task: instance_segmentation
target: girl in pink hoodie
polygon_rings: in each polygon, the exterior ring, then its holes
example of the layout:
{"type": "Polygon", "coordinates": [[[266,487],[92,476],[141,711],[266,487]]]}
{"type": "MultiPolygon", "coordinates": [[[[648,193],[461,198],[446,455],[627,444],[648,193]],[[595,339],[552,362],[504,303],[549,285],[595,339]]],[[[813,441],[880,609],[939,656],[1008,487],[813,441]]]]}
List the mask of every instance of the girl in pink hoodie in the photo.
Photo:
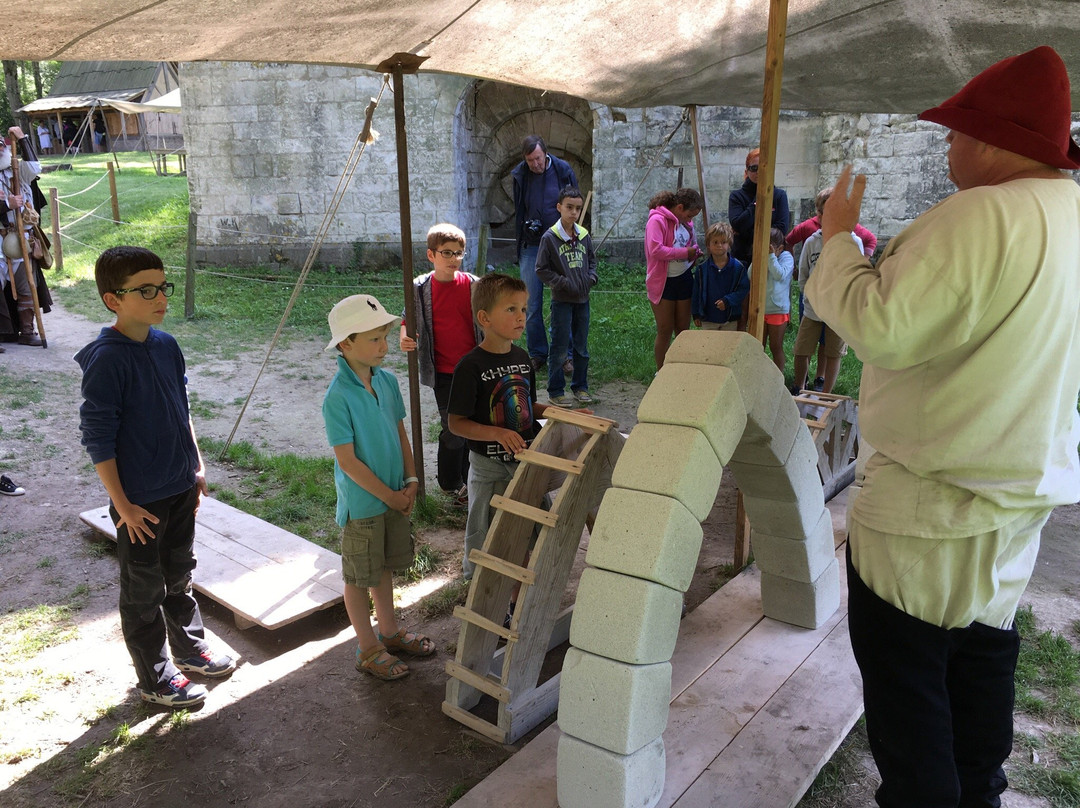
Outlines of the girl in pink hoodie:
{"type": "Polygon", "coordinates": [[[650,211],[645,233],[646,275],[647,294],[656,320],[657,330],[654,346],[654,355],[657,371],[662,367],[673,336],[689,328],[691,317],[691,301],[694,279],[689,269],[700,252],[695,241],[692,219],[704,208],[699,192],[689,188],[682,188],[675,192],[662,191],[653,196],[649,203],[650,211]]]}

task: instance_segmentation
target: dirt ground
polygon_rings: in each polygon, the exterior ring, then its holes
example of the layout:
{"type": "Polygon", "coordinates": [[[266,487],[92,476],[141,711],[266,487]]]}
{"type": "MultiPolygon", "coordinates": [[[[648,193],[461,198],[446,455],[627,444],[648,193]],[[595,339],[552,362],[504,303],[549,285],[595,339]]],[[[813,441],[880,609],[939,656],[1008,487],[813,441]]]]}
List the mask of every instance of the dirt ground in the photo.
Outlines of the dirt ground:
{"type": "MultiPolygon", "coordinates": [[[[42,604],[74,606],[71,617],[49,647],[11,662],[0,661],[0,803],[9,808],[49,806],[298,806],[407,808],[444,805],[484,777],[532,736],[511,747],[493,744],[440,713],[446,679],[443,668],[457,642],[457,621],[448,616],[419,626],[438,643],[435,657],[411,662],[412,675],[397,683],[381,683],[352,670],[354,642],[343,608],[329,609],[277,631],[236,629],[230,613],[200,596],[208,630],[241,660],[232,678],[212,685],[207,703],[184,720],[142,705],[133,686],[133,672],[118,628],[116,553],[79,522],[78,513],[105,504],[105,495],[78,440],[79,371],[71,358],[102,326],[58,309],[47,317],[48,350],[7,345],[0,368],[11,379],[32,379],[43,401],[0,412],[0,468],[28,489],[24,497],[0,499],[0,616],[42,604]]],[[[316,342],[294,342],[274,355],[236,437],[265,450],[328,455],[319,407],[334,361],[316,342]]],[[[1053,517],[1029,596],[1040,625],[1065,631],[1078,612],[1080,568],[1076,541],[1080,508],[1062,508],[1053,517]]],[[[195,424],[200,435],[226,438],[262,358],[262,353],[206,362],[188,354],[190,389],[200,401],[215,404],[195,424]]],[[[732,559],[734,490],[727,477],[707,526],[698,571],[686,602],[691,609],[713,593],[717,572],[732,559]]],[[[602,401],[594,409],[629,432],[643,387],[617,382],[594,389],[602,401]]],[[[440,574],[448,582],[460,575],[461,533],[441,528],[424,535],[447,559],[440,574]]],[[[434,489],[434,445],[425,444],[427,478],[434,489]]],[[[209,479],[228,485],[228,472],[210,461],[209,479]]],[[[842,803],[850,808],[869,803],[865,787],[842,803]]],[[[424,389],[424,424],[436,418],[433,399],[424,389]]],[[[1029,808],[1043,804],[1010,794],[1007,807],[1029,808]]],[[[418,626],[415,605],[404,608],[405,623],[418,626]]],[[[390,365],[404,377],[399,356],[390,365]]]]}

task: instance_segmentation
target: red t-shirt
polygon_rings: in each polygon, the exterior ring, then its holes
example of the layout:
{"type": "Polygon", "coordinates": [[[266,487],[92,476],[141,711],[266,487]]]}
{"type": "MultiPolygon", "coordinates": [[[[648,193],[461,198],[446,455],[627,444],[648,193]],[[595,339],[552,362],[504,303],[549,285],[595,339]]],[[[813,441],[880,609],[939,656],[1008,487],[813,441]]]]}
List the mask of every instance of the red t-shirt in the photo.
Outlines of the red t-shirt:
{"type": "Polygon", "coordinates": [[[442,282],[433,277],[431,281],[432,297],[432,323],[434,364],[436,373],[452,373],[459,360],[477,345],[471,306],[471,282],[469,276],[456,271],[454,281],[442,282]]]}

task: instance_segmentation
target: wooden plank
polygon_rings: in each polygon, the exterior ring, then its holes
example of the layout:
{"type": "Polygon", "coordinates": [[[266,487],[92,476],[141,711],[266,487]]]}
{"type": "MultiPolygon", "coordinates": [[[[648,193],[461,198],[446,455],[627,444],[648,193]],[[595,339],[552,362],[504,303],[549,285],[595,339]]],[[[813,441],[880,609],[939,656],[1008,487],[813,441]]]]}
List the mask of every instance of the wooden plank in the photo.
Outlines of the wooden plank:
{"type": "Polygon", "coordinates": [[[512,698],[499,712],[499,726],[504,732],[507,743],[514,743],[558,710],[559,691],[561,671],[537,687],[529,689],[519,698],[512,698]]]}
{"type": "MultiPolygon", "coordinates": [[[[508,512],[495,510],[482,550],[516,565],[524,566],[530,538],[536,526],[532,521],[508,512]]],[[[513,580],[480,566],[475,572],[466,601],[465,608],[493,623],[497,619],[500,626],[515,584],[513,580]]],[[[498,636],[475,623],[463,620],[459,635],[456,660],[465,667],[476,672],[487,671],[496,649],[498,636]]],[[[548,489],[552,471],[541,467],[522,464],[506,488],[505,497],[528,503],[540,505],[548,489]]],[[[446,684],[446,701],[467,711],[479,701],[482,693],[451,677],[446,684]]],[[[553,430],[545,426],[532,444],[539,452],[554,444],[553,430]]]]}
{"type": "MultiPolygon", "coordinates": [[[[791,627],[761,617],[760,575],[753,565],[720,589],[681,622],[679,640],[672,658],[672,694],[680,709],[680,731],[690,735],[679,739],[671,720],[664,735],[669,782],[687,750],[698,743],[711,722],[738,724],[737,717],[744,718],[735,740],[745,731],[750,749],[773,748],[772,757],[751,768],[744,761],[718,789],[706,793],[704,785],[696,787],[706,806],[734,804],[730,798],[746,789],[757,789],[770,769],[783,770],[788,766],[786,749],[792,748],[800,761],[817,754],[826,759],[857,719],[850,709],[852,694],[859,695],[858,679],[848,675],[854,663],[848,648],[844,648],[845,616],[838,614],[817,632],[791,627]],[[770,675],[774,657],[784,652],[770,649],[770,645],[789,645],[788,636],[795,636],[800,645],[812,647],[804,662],[792,661],[796,669],[776,689],[764,688],[767,697],[762,707],[745,704],[750,688],[744,683],[758,675],[770,675]],[[823,729],[808,731],[798,729],[820,717],[823,729]],[[718,652],[708,647],[712,631],[728,633],[717,637],[718,652]],[[701,712],[698,720],[686,721],[689,711],[701,712]],[[731,618],[741,621],[741,628],[729,629],[731,618]],[[813,703],[804,723],[803,705],[813,703]],[[763,625],[757,634],[742,629],[763,625]],[[756,650],[764,650],[772,656],[755,655],[756,650]],[[756,641],[747,644],[741,634],[756,641]]],[[[496,804],[503,808],[557,808],[556,781],[556,751],[561,731],[553,724],[456,803],[461,808],[478,808],[496,804]]],[[[797,802],[811,767],[799,763],[801,770],[789,779],[791,806],[797,802]]],[[[671,795],[666,791],[659,805],[670,806],[681,794],[671,795]]],[[[695,777],[716,760],[716,756],[703,762],[695,777]]],[[[771,805],[747,800],[746,805],[771,805]]],[[[832,508],[843,508],[843,497],[832,508]]]]}
{"type": "Polygon", "coordinates": [[[550,407],[545,410],[544,419],[576,426],[586,431],[605,434],[619,425],[611,420],[592,415],[587,415],[576,411],[554,407],[550,407]]]}
{"type": "MultiPolygon", "coordinates": [[[[343,583],[340,578],[340,562],[336,555],[302,538],[210,498],[204,498],[196,518],[195,551],[199,561],[193,584],[196,590],[233,611],[238,628],[246,628],[256,624],[272,630],[343,601],[343,583]],[[221,527],[234,535],[222,534],[213,526],[221,527]],[[243,535],[244,541],[236,541],[235,535],[243,535]]],[[[116,542],[116,530],[105,506],[80,514],[83,522],[116,542]]]]}
{"type": "Polygon", "coordinates": [[[489,633],[503,638],[509,642],[516,642],[518,638],[518,633],[502,626],[502,625],[480,615],[466,607],[456,606],[453,613],[457,618],[489,633]]]}
{"type": "Polygon", "coordinates": [[[447,674],[458,679],[504,703],[510,701],[510,692],[498,682],[462,666],[453,660],[448,660],[444,668],[447,674]]]}
{"type": "MultiPolygon", "coordinates": [[[[569,606],[559,613],[548,642],[547,652],[568,641],[569,633],[573,612],[573,606],[569,606]]],[[[498,648],[495,652],[490,669],[493,674],[500,675],[503,668],[503,658],[507,648],[513,647],[505,645],[498,648]]]]}
{"type": "Polygon", "coordinates": [[[495,726],[462,709],[444,701],[441,706],[443,713],[472,729],[499,743],[504,743],[504,733],[495,726]]]}
{"type": "Polygon", "coordinates": [[[554,527],[557,521],[557,514],[502,496],[496,495],[491,498],[491,506],[495,509],[523,517],[539,524],[554,527]]]}
{"type": "Polygon", "coordinates": [[[580,462],[532,450],[527,448],[514,456],[519,461],[541,466],[568,474],[579,475],[582,471],[584,465],[580,462]]]}
{"type": "Polygon", "coordinates": [[[529,586],[534,582],[535,574],[532,570],[511,563],[483,551],[475,549],[470,552],[469,558],[476,565],[483,567],[519,581],[529,586]]]}
{"type": "Polygon", "coordinates": [[[846,617],[836,625],[827,638],[758,713],[736,738],[675,804],[679,808],[710,808],[721,801],[726,808],[793,808],[862,713],[861,680],[852,654],[846,617]]]}
{"type": "MultiPolygon", "coordinates": [[[[515,700],[536,687],[559,607],[574,560],[580,546],[591,498],[588,494],[597,483],[608,442],[616,438],[598,433],[591,435],[580,457],[585,467],[581,475],[568,478],[558,493],[552,509],[558,513],[558,524],[542,532],[543,546],[539,542],[529,564],[537,573],[535,585],[529,588],[519,600],[520,621],[516,623],[522,639],[515,647],[503,678],[515,700]]],[[[534,709],[518,711],[519,716],[528,716],[533,725],[518,724],[510,730],[509,723],[511,719],[506,707],[500,707],[499,725],[509,730],[507,735],[519,737],[546,717],[534,709]]],[[[544,701],[554,710],[556,702],[544,701]]]]}
{"type": "Polygon", "coordinates": [[[671,806],[732,741],[811,653],[817,648],[843,615],[835,614],[821,629],[810,631],[765,618],[672,702],[664,737],[668,763],[664,790],[658,805],[671,806]]]}

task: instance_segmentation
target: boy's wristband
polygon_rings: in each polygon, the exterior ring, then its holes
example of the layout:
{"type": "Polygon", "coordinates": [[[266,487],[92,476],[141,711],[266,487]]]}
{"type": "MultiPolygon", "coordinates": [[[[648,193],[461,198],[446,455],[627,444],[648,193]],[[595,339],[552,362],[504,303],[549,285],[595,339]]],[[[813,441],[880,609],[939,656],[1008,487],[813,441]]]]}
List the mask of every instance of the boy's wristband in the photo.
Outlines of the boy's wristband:
{"type": "Polygon", "coordinates": [[[404,479],[404,486],[412,483],[419,483],[418,477],[412,476],[404,479]]]}

